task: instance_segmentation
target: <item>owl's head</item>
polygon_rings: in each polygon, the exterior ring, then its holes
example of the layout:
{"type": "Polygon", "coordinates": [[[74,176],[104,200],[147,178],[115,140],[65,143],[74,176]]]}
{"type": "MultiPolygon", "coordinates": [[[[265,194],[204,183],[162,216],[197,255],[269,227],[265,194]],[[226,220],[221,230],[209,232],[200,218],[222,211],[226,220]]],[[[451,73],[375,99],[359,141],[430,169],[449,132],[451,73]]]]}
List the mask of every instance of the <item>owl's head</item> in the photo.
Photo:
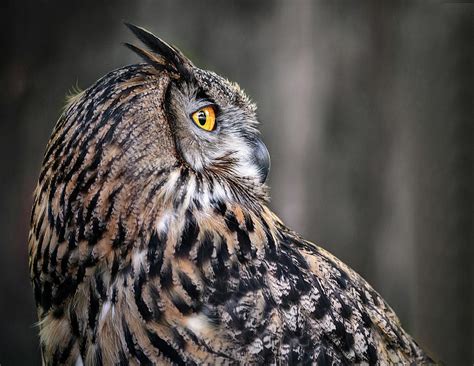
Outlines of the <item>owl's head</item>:
{"type": "MultiPolygon", "coordinates": [[[[222,190],[221,195],[236,199],[248,198],[252,200],[265,197],[266,188],[264,184],[270,168],[270,156],[257,128],[256,107],[238,85],[227,80],[213,72],[198,68],[176,48],[169,45],[144,29],[130,24],[126,24],[133,33],[147,46],[147,50],[129,44],[125,44],[144,59],[146,63],[168,78],[168,82],[163,84],[163,104],[157,107],[163,110],[156,122],[169,131],[172,137],[171,152],[184,167],[189,168],[191,173],[208,180],[215,181],[213,188],[222,190]]],[[[137,111],[136,119],[140,119],[140,112],[137,111]]]]}
{"type": "MultiPolygon", "coordinates": [[[[56,163],[56,167],[63,170],[63,175],[73,179],[79,177],[77,185],[83,185],[89,176],[94,176],[94,185],[100,182],[107,191],[114,191],[119,186],[126,186],[132,198],[141,192],[149,197],[159,193],[170,198],[176,202],[193,200],[193,193],[200,193],[199,202],[225,200],[245,201],[252,204],[259,204],[267,199],[266,179],[270,166],[269,154],[261,139],[257,126],[256,107],[237,85],[212,72],[198,68],[178,50],[141,28],[127,24],[130,29],[145,45],[146,49],[129,44],[125,44],[144,59],[146,63],[124,67],[108,74],[91,87],[73,99],[57,126],[47,152],[46,160],[53,155],[61,155],[68,164],[56,163]],[[69,159],[64,153],[73,155],[69,159]]],[[[48,168],[58,157],[53,156],[48,168]]]]}
{"type": "MultiPolygon", "coordinates": [[[[129,44],[125,44],[160,73],[164,73],[170,80],[163,85],[164,90],[162,107],[164,119],[155,122],[171,134],[173,143],[171,147],[176,158],[193,173],[215,181],[223,190],[222,194],[237,197],[263,198],[265,193],[265,183],[270,167],[270,159],[268,151],[261,139],[257,126],[256,107],[239,86],[210,71],[203,70],[197,67],[176,48],[169,45],[144,29],[130,24],[126,24],[133,33],[147,46],[148,51],[129,44]]],[[[139,118],[140,111],[135,118],[139,118]]]]}
{"type": "Polygon", "coordinates": [[[146,51],[130,44],[125,44],[158,70],[165,70],[171,77],[166,93],[165,104],[166,118],[174,135],[177,152],[192,169],[198,172],[211,171],[225,166],[228,172],[234,171],[236,177],[248,179],[253,182],[265,183],[270,165],[270,159],[266,147],[261,140],[257,126],[256,107],[239,86],[212,72],[198,68],[176,48],[167,44],[144,29],[127,23],[132,32],[150,49],[146,51]]]}

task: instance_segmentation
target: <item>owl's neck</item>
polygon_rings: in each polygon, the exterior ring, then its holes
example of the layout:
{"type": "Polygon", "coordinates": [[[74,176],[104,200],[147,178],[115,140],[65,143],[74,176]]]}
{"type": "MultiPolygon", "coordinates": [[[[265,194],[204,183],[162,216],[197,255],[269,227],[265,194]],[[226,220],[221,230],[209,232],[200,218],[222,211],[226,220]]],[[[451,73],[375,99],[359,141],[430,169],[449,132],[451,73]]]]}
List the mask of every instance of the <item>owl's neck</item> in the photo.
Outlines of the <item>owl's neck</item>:
{"type": "MultiPolygon", "coordinates": [[[[202,262],[209,256],[215,255],[215,251],[225,242],[229,251],[229,255],[233,255],[251,260],[266,245],[274,243],[270,233],[279,231],[275,227],[283,227],[282,223],[267,207],[264,200],[253,197],[252,202],[241,202],[234,199],[235,192],[216,178],[189,171],[188,168],[180,167],[171,172],[154,198],[154,204],[144,211],[144,215],[152,214],[153,220],[148,227],[151,237],[135,242],[135,246],[131,251],[131,266],[135,272],[140,270],[141,266],[148,268],[154,264],[147,262],[150,256],[144,253],[154,253],[162,250],[164,254],[162,266],[167,261],[181,261],[202,262]]],[[[138,222],[146,220],[148,216],[136,221],[138,222]]]]}
{"type": "MultiPolygon", "coordinates": [[[[170,261],[202,261],[220,247],[223,241],[227,244],[230,255],[252,259],[263,246],[274,242],[270,232],[278,232],[273,228],[283,226],[279,220],[265,205],[266,196],[260,196],[237,185],[232,186],[224,179],[217,175],[195,172],[185,165],[178,164],[155,171],[147,181],[143,181],[141,187],[131,186],[124,186],[118,191],[117,196],[110,199],[116,191],[105,186],[98,190],[111,192],[108,200],[102,200],[104,206],[94,211],[92,218],[92,230],[89,234],[94,241],[88,240],[88,247],[97,265],[97,270],[105,274],[106,279],[112,284],[119,274],[137,273],[143,269],[158,271],[170,261]],[[106,231],[97,240],[94,234],[94,227],[103,227],[106,231]],[[114,210],[110,209],[111,205],[115,208],[115,201],[129,203],[114,210]],[[164,258],[157,263],[152,258],[157,253],[164,258]]],[[[86,223],[86,233],[91,226],[86,223]]]]}

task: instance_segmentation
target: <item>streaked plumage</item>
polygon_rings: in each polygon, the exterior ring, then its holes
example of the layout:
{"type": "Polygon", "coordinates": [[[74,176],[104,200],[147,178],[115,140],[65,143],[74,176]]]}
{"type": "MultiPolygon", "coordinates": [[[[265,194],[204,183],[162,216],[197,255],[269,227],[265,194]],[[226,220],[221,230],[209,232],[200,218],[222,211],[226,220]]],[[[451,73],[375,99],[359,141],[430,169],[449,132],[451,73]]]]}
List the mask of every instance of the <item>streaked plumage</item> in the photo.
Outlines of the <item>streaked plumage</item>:
{"type": "Polygon", "coordinates": [[[267,206],[267,188],[264,183],[269,167],[267,152],[259,137],[255,107],[238,86],[211,72],[199,69],[177,50],[140,28],[129,26],[149,50],[127,45],[147,62],[113,71],[73,98],[56,125],[47,148],[35,196],[29,240],[30,270],[38,311],[42,355],[45,364],[312,364],[415,362],[431,362],[429,358],[402,328],[395,314],[379,295],[355,272],[323,249],[305,240],[285,226],[267,206]],[[194,124],[190,115],[208,104],[216,110],[216,129],[209,132],[194,124]]]}

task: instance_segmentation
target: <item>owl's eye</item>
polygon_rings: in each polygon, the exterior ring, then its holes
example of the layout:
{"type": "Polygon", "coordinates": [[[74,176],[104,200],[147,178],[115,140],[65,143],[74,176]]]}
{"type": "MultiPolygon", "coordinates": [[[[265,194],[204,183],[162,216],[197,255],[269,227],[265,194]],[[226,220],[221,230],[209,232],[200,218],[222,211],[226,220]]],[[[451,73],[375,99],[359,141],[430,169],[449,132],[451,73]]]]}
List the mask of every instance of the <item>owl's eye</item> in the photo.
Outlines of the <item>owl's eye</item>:
{"type": "Polygon", "coordinates": [[[211,131],[214,129],[215,125],[215,111],[213,106],[207,106],[200,109],[192,114],[192,118],[195,124],[199,127],[207,131],[211,131]]]}

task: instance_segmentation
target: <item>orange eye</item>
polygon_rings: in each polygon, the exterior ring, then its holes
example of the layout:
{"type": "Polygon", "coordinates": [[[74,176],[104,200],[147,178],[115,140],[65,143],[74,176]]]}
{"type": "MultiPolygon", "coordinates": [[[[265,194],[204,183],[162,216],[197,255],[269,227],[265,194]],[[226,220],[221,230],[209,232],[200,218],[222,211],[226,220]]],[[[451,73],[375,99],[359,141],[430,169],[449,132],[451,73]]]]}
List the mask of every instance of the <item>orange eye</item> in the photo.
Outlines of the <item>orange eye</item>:
{"type": "Polygon", "coordinates": [[[211,131],[214,129],[215,125],[215,111],[213,107],[211,106],[207,106],[205,107],[200,109],[192,114],[192,118],[196,125],[203,129],[207,131],[211,131]]]}

